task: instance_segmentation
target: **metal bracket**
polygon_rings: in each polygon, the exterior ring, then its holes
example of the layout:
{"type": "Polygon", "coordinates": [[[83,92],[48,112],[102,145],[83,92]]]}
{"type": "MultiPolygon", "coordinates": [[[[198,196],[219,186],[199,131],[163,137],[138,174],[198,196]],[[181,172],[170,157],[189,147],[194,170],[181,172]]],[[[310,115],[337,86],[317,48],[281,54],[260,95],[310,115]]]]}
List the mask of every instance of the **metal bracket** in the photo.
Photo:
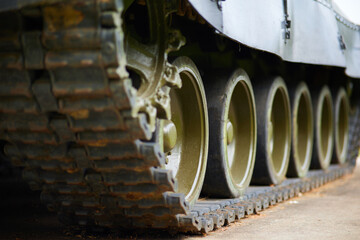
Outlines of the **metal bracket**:
{"type": "Polygon", "coordinates": [[[287,5],[287,0],[283,0],[284,16],[284,21],[282,23],[282,27],[284,30],[284,40],[286,45],[288,38],[289,40],[291,36],[290,31],[291,25],[291,21],[288,19],[289,17],[287,5]]]}
{"type": "Polygon", "coordinates": [[[227,1],[225,0],[210,0],[214,2],[215,1],[219,10],[221,11],[222,9],[222,2],[227,1]]]}
{"type": "Polygon", "coordinates": [[[346,50],[346,45],[344,41],[343,37],[339,32],[338,35],[338,39],[340,47],[340,49],[343,50],[341,51],[346,50]]]}

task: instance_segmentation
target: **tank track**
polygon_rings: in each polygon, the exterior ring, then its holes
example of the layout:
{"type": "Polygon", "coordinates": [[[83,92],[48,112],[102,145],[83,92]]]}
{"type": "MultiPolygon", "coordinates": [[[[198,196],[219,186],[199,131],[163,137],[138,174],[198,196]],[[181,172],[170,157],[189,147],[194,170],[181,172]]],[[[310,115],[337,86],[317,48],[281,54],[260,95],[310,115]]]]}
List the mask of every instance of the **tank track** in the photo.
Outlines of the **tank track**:
{"type": "MultiPolygon", "coordinates": [[[[150,140],[151,132],[144,113],[134,118],[131,112],[136,99],[136,93],[128,76],[124,74],[125,60],[123,34],[116,19],[120,19],[121,9],[111,1],[74,1],[73,9],[77,8],[80,3],[87,25],[75,27],[64,26],[51,14],[57,9],[50,6],[42,6],[40,10],[10,12],[1,14],[11,25],[2,28],[0,38],[0,137],[8,142],[4,152],[11,158],[13,165],[24,166],[23,176],[33,189],[42,189],[41,199],[50,209],[58,212],[60,220],[66,224],[88,226],[138,228],[164,228],[188,232],[208,232],[248,215],[256,213],[270,206],[311,190],[352,171],[353,165],[331,167],[327,172],[311,170],[307,178],[288,180],[276,187],[250,187],[244,197],[233,199],[201,199],[191,208],[186,202],[183,195],[175,193],[176,183],[170,171],[163,169],[165,159],[157,144],[150,140]],[[24,30],[25,21],[29,16],[46,19],[43,29],[24,30]]],[[[360,112],[358,104],[351,118],[350,143],[348,158],[352,161],[357,155],[360,133],[360,112]]]]}
{"type": "Polygon", "coordinates": [[[32,188],[42,190],[41,199],[51,209],[57,211],[62,222],[72,225],[97,225],[105,227],[121,226],[126,227],[164,227],[177,225],[177,214],[186,213],[184,196],[174,193],[175,185],[170,171],[161,169],[165,159],[157,144],[148,140],[152,135],[144,113],[132,118],[132,106],[137,100],[129,78],[124,72],[124,57],[123,34],[116,19],[120,19],[119,6],[115,5],[116,1],[77,1],[73,4],[66,4],[70,12],[80,8],[85,17],[86,26],[77,25],[75,30],[63,25],[54,13],[60,6],[41,6],[45,21],[44,28],[37,31],[22,31],[24,15],[23,11],[7,13],[3,17],[13,22],[12,29],[4,29],[1,44],[0,99],[0,129],[2,138],[9,143],[5,147],[5,153],[11,158],[14,165],[25,166],[23,176],[29,183],[32,188]]]}

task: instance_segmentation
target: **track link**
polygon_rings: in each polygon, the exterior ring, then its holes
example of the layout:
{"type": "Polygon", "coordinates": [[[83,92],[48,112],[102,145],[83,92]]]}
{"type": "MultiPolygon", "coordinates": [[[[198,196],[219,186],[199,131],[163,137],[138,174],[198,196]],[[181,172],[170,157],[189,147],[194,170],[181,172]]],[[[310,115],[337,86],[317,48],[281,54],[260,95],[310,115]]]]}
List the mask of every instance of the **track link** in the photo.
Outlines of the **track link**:
{"type": "Polygon", "coordinates": [[[23,175],[33,189],[42,189],[41,199],[51,209],[57,211],[62,222],[72,225],[97,225],[105,227],[156,227],[161,228],[177,226],[177,214],[186,212],[184,196],[174,193],[175,183],[170,172],[160,168],[164,163],[164,157],[156,143],[149,141],[151,133],[145,114],[141,114],[134,118],[131,113],[133,105],[136,101],[136,93],[125,70],[124,38],[119,22],[122,8],[118,1],[86,1],[80,0],[66,2],[25,11],[6,13],[2,16],[14,24],[3,29],[0,60],[1,65],[0,78],[0,129],[2,138],[8,142],[4,149],[15,165],[25,166],[23,175]],[[26,29],[26,21],[29,17],[43,22],[43,27],[35,31],[26,29]]]}
{"type": "MultiPolygon", "coordinates": [[[[157,144],[151,141],[151,131],[144,113],[134,118],[131,113],[137,96],[125,69],[126,64],[123,34],[119,21],[123,7],[116,4],[122,1],[94,1],[77,0],[1,14],[2,22],[12,23],[1,28],[0,44],[0,135],[2,140],[6,140],[5,152],[11,159],[14,165],[25,167],[23,175],[33,189],[42,189],[41,199],[50,209],[58,212],[60,221],[70,225],[137,228],[166,228],[178,231],[208,232],[248,215],[256,213],[270,206],[322,185],[352,171],[354,165],[331,167],[328,172],[310,171],[308,178],[289,180],[278,186],[250,188],[243,197],[234,199],[212,199],[200,200],[190,208],[181,194],[174,193],[176,183],[170,171],[162,169],[165,159],[157,144]],[[26,27],[29,20],[42,22],[34,29],[26,27]]],[[[360,112],[358,106],[351,119],[349,159],[354,160],[359,144],[360,112]]]]}

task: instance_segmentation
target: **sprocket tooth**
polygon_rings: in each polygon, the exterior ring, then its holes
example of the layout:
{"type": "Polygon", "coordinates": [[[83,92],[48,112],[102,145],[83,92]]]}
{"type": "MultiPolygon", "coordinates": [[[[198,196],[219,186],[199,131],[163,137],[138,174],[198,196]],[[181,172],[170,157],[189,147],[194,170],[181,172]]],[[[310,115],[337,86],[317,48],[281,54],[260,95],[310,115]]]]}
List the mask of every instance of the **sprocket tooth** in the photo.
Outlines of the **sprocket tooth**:
{"type": "Polygon", "coordinates": [[[171,88],[181,88],[182,86],[182,81],[179,75],[177,68],[173,65],[167,62],[163,76],[162,83],[163,87],[158,89],[158,90],[151,100],[152,104],[157,110],[157,117],[161,119],[171,119],[171,103],[170,92],[171,88]]]}
{"type": "Polygon", "coordinates": [[[161,119],[171,119],[171,113],[170,98],[169,93],[164,91],[161,89],[160,88],[154,97],[152,101],[157,110],[157,117],[161,119]]]}
{"type": "Polygon", "coordinates": [[[163,78],[166,86],[180,88],[182,87],[182,81],[178,72],[178,71],[177,67],[169,63],[167,63],[163,78]]]}
{"type": "Polygon", "coordinates": [[[180,31],[175,29],[169,29],[168,34],[168,47],[166,50],[167,53],[179,50],[180,48],[186,44],[186,38],[182,35],[180,31]]]}

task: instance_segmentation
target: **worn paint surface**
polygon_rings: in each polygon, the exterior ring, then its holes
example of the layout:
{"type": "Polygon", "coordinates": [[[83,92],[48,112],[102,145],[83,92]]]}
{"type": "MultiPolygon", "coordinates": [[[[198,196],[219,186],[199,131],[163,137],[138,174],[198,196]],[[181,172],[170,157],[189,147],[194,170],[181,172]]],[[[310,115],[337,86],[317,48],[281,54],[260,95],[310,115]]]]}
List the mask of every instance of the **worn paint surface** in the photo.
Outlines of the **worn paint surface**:
{"type": "Polygon", "coordinates": [[[64,29],[76,26],[77,25],[84,19],[84,14],[80,11],[75,9],[74,6],[70,5],[60,5],[56,6],[52,6],[46,7],[44,9],[44,16],[45,22],[49,23],[48,27],[48,31],[55,31],[59,29],[64,29]]]}

